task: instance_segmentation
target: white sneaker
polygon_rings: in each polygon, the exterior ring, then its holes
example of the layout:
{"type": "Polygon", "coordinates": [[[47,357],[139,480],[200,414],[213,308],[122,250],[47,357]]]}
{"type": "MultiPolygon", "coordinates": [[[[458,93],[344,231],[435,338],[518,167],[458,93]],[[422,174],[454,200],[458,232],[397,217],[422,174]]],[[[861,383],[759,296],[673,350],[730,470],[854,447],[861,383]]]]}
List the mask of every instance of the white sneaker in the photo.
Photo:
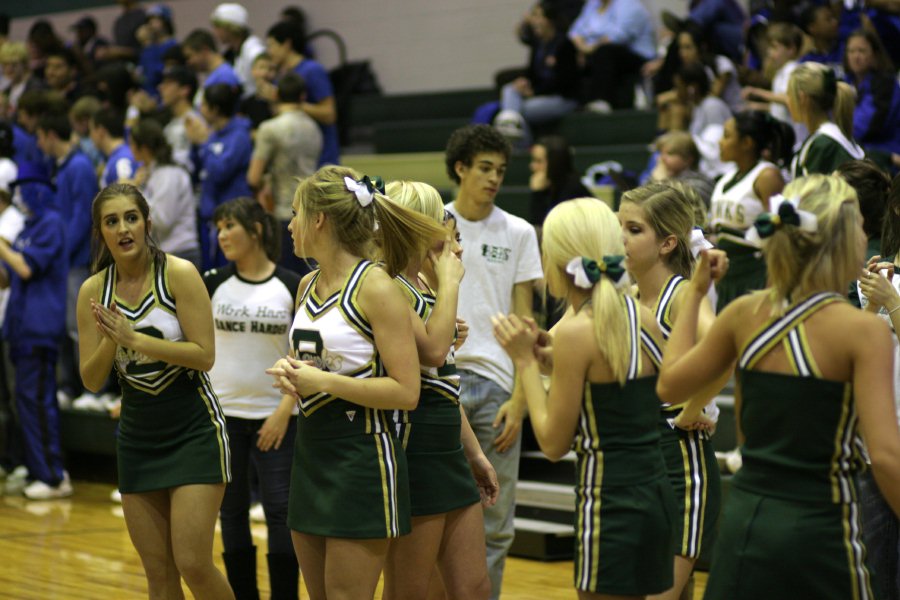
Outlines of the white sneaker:
{"type": "Polygon", "coordinates": [[[122,497],[121,493],[118,489],[114,489],[111,493],[110,496],[110,500],[114,503],[121,504],[122,502],[122,497]]]}
{"type": "Polygon", "coordinates": [[[58,390],[56,395],[58,404],[60,409],[68,409],[72,407],[73,397],[65,391],[60,389],[58,390]]]}
{"type": "Polygon", "coordinates": [[[264,509],[261,503],[256,503],[251,506],[249,513],[251,522],[258,523],[265,523],[266,521],[264,509]]]}
{"type": "Polygon", "coordinates": [[[73,401],[72,406],[75,410],[87,411],[90,412],[106,412],[106,406],[103,402],[100,397],[95,394],[88,392],[86,392],[73,401]]]}
{"type": "Polygon", "coordinates": [[[64,498],[72,495],[74,491],[67,472],[64,472],[63,480],[56,486],[51,486],[41,481],[35,481],[25,487],[23,491],[25,497],[31,500],[44,500],[64,498]]]}
{"type": "Polygon", "coordinates": [[[524,135],[524,119],[520,113],[512,110],[503,110],[498,113],[493,122],[494,127],[505,137],[514,140],[520,140],[524,135]]]}
{"type": "Polygon", "coordinates": [[[592,113],[603,114],[607,114],[612,112],[613,110],[611,106],[607,101],[603,100],[597,100],[590,102],[585,105],[585,110],[592,113]]]}
{"type": "Polygon", "coordinates": [[[4,494],[9,495],[17,495],[21,494],[27,482],[28,472],[27,468],[23,464],[15,468],[12,472],[7,475],[6,481],[3,490],[4,494]]]}

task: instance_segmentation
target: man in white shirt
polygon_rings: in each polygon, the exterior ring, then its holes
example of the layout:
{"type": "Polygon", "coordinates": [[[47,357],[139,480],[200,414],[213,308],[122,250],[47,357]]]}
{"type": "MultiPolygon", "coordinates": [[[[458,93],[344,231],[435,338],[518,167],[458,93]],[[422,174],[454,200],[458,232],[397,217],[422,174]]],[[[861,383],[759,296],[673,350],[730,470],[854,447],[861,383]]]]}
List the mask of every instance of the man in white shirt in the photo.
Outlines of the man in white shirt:
{"type": "Polygon", "coordinates": [[[496,470],[500,484],[500,493],[496,504],[484,511],[488,569],[492,588],[491,599],[499,598],[506,555],[514,537],[515,490],[517,481],[521,446],[521,422],[526,410],[524,396],[513,387],[515,379],[512,362],[495,340],[492,331],[491,316],[497,313],[531,316],[533,282],[543,277],[535,229],[524,220],[494,206],[494,200],[502,184],[511,150],[508,141],[493,128],[485,125],[474,125],[457,130],[449,138],[445,159],[448,174],[459,186],[457,199],[446,207],[455,218],[464,251],[462,259],[467,272],[460,286],[459,316],[468,321],[470,332],[467,342],[456,352],[456,362],[460,375],[461,390],[460,401],[486,455],[496,470]]]}
{"type": "Polygon", "coordinates": [[[243,87],[243,97],[247,98],[255,94],[255,83],[251,73],[251,68],[254,60],[257,56],[265,51],[265,44],[256,36],[251,34],[249,27],[249,16],[247,11],[242,5],[235,3],[224,3],[218,5],[211,15],[211,22],[214,33],[220,42],[225,47],[226,55],[230,57],[235,71],[243,87]]]}

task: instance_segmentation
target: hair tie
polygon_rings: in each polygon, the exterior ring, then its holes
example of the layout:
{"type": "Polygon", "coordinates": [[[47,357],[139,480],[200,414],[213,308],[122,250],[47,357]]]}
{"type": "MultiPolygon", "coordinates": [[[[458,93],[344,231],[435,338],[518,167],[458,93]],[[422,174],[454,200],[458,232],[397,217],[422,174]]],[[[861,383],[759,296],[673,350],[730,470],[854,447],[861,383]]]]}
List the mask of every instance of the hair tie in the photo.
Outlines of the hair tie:
{"type": "Polygon", "coordinates": [[[617,288],[624,283],[627,287],[628,279],[624,277],[626,271],[621,264],[624,259],[620,254],[613,256],[604,256],[599,263],[589,258],[577,256],[570,260],[566,268],[566,272],[573,276],[575,285],[583,289],[591,289],[604,275],[610,278],[617,288]]]}
{"type": "Polygon", "coordinates": [[[781,195],[775,195],[770,200],[770,207],[778,207],[773,211],[760,214],[745,236],[747,240],[759,244],[774,234],[777,229],[784,225],[792,225],[805,232],[814,233],[818,231],[818,220],[815,214],[798,208],[799,198],[785,198],[781,195]]]}
{"type": "Polygon", "coordinates": [[[706,239],[703,230],[698,227],[692,229],[690,237],[690,252],[695,260],[703,250],[708,250],[716,247],[706,239]]]}
{"type": "Polygon", "coordinates": [[[383,180],[376,176],[374,182],[367,176],[358,181],[348,176],[344,176],[344,180],[346,188],[355,195],[361,207],[365,208],[373,202],[375,193],[385,194],[383,180]]]}
{"type": "Polygon", "coordinates": [[[835,95],[837,92],[837,80],[835,72],[832,68],[826,68],[823,73],[823,89],[827,95],[835,95]]]}

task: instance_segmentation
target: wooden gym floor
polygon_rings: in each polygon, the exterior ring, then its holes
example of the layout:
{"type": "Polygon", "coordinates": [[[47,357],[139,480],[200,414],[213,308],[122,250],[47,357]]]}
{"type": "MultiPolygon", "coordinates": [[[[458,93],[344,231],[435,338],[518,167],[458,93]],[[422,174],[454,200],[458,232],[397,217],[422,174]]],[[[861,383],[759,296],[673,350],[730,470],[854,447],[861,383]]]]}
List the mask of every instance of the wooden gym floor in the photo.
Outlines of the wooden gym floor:
{"type": "MultiPolygon", "coordinates": [[[[126,600],[146,598],[146,586],[141,564],[128,536],[120,507],[108,499],[113,486],[109,484],[74,481],[75,495],[69,499],[50,501],[28,501],[20,496],[0,496],[0,599],[31,600],[126,600]]],[[[572,584],[572,561],[547,563],[511,558],[506,563],[503,600],[547,600],[572,599],[576,597],[572,584]]],[[[259,552],[258,571],[262,599],[268,599],[267,568],[265,564],[265,525],[254,524],[253,532],[259,552]]],[[[695,598],[701,598],[706,575],[698,574],[695,598]]],[[[215,548],[216,563],[222,570],[220,537],[217,533],[215,548]]],[[[309,598],[303,589],[300,598],[309,598]]]]}

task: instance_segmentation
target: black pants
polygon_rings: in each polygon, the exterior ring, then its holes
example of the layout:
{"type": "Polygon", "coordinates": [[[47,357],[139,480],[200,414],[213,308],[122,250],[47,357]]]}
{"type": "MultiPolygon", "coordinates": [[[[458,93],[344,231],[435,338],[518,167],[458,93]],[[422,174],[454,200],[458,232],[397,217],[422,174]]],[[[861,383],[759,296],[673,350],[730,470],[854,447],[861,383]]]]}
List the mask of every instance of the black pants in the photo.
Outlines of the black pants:
{"type": "Polygon", "coordinates": [[[634,87],[640,77],[640,70],[646,59],[632,52],[627,46],[615,44],[606,44],[598,47],[587,59],[586,70],[587,75],[586,96],[585,101],[605,100],[615,109],[632,108],[634,104],[634,87]]]}

